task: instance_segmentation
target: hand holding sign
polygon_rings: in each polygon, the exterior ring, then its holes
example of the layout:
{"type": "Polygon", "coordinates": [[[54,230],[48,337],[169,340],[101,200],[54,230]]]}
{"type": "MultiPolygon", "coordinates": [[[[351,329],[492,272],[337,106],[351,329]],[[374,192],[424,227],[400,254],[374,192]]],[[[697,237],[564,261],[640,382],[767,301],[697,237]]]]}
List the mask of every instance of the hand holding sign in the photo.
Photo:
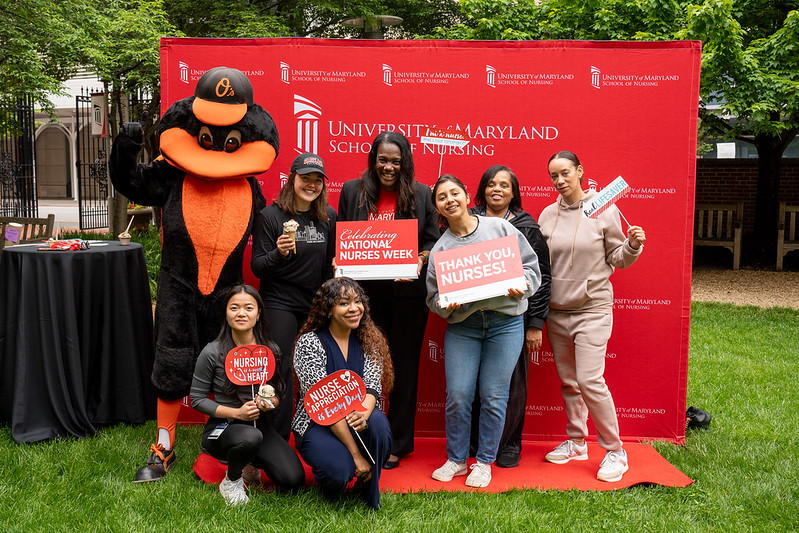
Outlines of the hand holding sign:
{"type": "Polygon", "coordinates": [[[499,238],[458,247],[433,253],[433,259],[439,292],[439,306],[450,310],[458,308],[452,304],[462,304],[503,295],[516,296],[523,295],[528,285],[524,273],[517,238],[514,234],[499,238]]]}
{"type": "MultiPolygon", "coordinates": [[[[320,425],[329,426],[347,417],[348,414],[358,411],[366,411],[361,402],[366,398],[366,386],[360,376],[349,370],[339,370],[329,375],[315,384],[305,396],[304,403],[306,410],[313,421],[320,425]]],[[[374,464],[374,460],[356,431],[356,436],[374,464]]],[[[366,428],[365,420],[360,429],[366,428]]]]}
{"type": "MultiPolygon", "coordinates": [[[[241,345],[230,350],[225,359],[225,371],[228,378],[234,385],[252,385],[258,383],[262,384],[271,379],[274,374],[276,364],[274,355],[268,347],[260,345],[241,345]]],[[[255,408],[254,412],[247,414],[247,420],[253,420],[253,426],[260,412],[254,402],[249,402],[242,407],[251,411],[255,408]]],[[[253,397],[256,397],[253,386],[253,397]]]]}

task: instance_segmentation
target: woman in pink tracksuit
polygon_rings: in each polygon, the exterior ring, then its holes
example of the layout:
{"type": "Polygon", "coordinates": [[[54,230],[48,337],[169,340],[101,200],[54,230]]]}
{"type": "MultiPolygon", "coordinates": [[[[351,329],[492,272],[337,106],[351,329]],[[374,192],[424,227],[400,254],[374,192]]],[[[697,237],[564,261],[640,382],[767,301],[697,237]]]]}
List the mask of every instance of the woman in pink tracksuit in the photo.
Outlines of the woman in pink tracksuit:
{"type": "Polygon", "coordinates": [[[621,224],[619,211],[614,204],[594,219],[583,216],[581,209],[596,193],[582,190],[583,169],[576,155],[568,151],[560,151],[550,158],[548,167],[552,183],[560,195],[556,202],[546,207],[539,217],[539,224],[550,249],[551,271],[551,296],[547,332],[557,371],[562,383],[561,388],[568,420],[567,439],[546,456],[547,461],[560,464],[575,460],[587,460],[587,416],[589,412],[597,430],[598,443],[607,451],[597,475],[598,479],[610,482],[619,481],[628,469],[627,455],[622,447],[614,403],[603,376],[607,344],[612,328],[613,290],[609,278],[616,268],[626,268],[636,261],[643,248],[645,233],[640,226],[630,226],[625,237],[621,224]]]}

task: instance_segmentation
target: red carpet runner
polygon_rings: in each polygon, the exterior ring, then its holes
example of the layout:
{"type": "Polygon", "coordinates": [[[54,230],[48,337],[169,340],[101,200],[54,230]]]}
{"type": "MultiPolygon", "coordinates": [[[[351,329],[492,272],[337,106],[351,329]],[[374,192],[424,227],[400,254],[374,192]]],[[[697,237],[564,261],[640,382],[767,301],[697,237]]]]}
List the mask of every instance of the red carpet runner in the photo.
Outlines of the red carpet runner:
{"type": "MultiPolygon", "coordinates": [[[[492,466],[492,482],[487,488],[473,489],[465,485],[466,476],[459,476],[446,484],[432,479],[431,473],[446,461],[445,438],[416,438],[414,452],[401,460],[400,468],[382,471],[381,490],[385,492],[403,493],[449,491],[468,491],[503,492],[519,489],[550,490],[614,490],[644,483],[658,484],[673,487],[689,486],[693,481],[669,463],[649,444],[625,443],[630,468],[620,482],[608,483],[597,480],[595,475],[604,456],[604,451],[595,443],[589,443],[589,461],[575,461],[562,465],[556,465],[545,462],[544,455],[560,442],[524,442],[521,462],[518,467],[508,469],[492,466]]],[[[219,483],[224,476],[225,467],[209,456],[201,453],[194,465],[194,471],[206,483],[219,483]]],[[[309,469],[306,465],[306,484],[314,484],[309,469]]],[[[270,484],[264,474],[265,486],[270,484]]]]}

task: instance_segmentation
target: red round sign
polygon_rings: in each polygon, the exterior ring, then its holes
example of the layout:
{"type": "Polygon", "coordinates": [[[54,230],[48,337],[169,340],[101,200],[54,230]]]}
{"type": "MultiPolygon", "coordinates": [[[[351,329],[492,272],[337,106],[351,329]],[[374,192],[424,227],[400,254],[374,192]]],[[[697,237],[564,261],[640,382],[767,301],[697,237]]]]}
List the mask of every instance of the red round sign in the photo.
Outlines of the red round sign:
{"type": "Polygon", "coordinates": [[[304,397],[305,408],[312,420],[318,424],[327,426],[335,423],[344,418],[348,413],[358,410],[364,410],[362,403],[366,396],[366,387],[361,377],[353,371],[347,370],[339,370],[329,375],[315,384],[304,397]]]}
{"type": "Polygon", "coordinates": [[[270,380],[274,375],[276,363],[274,355],[268,347],[260,345],[244,345],[233,348],[225,357],[225,369],[228,380],[237,385],[248,385],[264,383],[270,380]]]}

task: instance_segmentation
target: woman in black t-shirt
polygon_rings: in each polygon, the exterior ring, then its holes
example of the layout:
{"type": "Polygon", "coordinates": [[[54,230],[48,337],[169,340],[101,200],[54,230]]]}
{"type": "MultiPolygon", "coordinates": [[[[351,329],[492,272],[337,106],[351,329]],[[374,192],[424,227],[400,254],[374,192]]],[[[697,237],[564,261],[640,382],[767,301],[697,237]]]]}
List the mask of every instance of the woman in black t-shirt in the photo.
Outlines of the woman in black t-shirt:
{"type": "MultiPolygon", "coordinates": [[[[336,212],[327,204],[326,174],[323,160],[317,154],[305,153],[296,157],[291,166],[290,174],[276,200],[257,215],[254,230],[251,269],[260,280],[259,292],[264,301],[264,306],[271,333],[283,354],[291,354],[298,331],[307,318],[312,300],[317,289],[334,274],[332,264],[335,253],[335,232],[336,212]]],[[[293,401],[285,401],[268,415],[279,434],[288,441],[293,413],[293,401]]],[[[294,397],[294,379],[290,358],[283,358],[278,370],[286,385],[286,399],[294,397]]]]}

